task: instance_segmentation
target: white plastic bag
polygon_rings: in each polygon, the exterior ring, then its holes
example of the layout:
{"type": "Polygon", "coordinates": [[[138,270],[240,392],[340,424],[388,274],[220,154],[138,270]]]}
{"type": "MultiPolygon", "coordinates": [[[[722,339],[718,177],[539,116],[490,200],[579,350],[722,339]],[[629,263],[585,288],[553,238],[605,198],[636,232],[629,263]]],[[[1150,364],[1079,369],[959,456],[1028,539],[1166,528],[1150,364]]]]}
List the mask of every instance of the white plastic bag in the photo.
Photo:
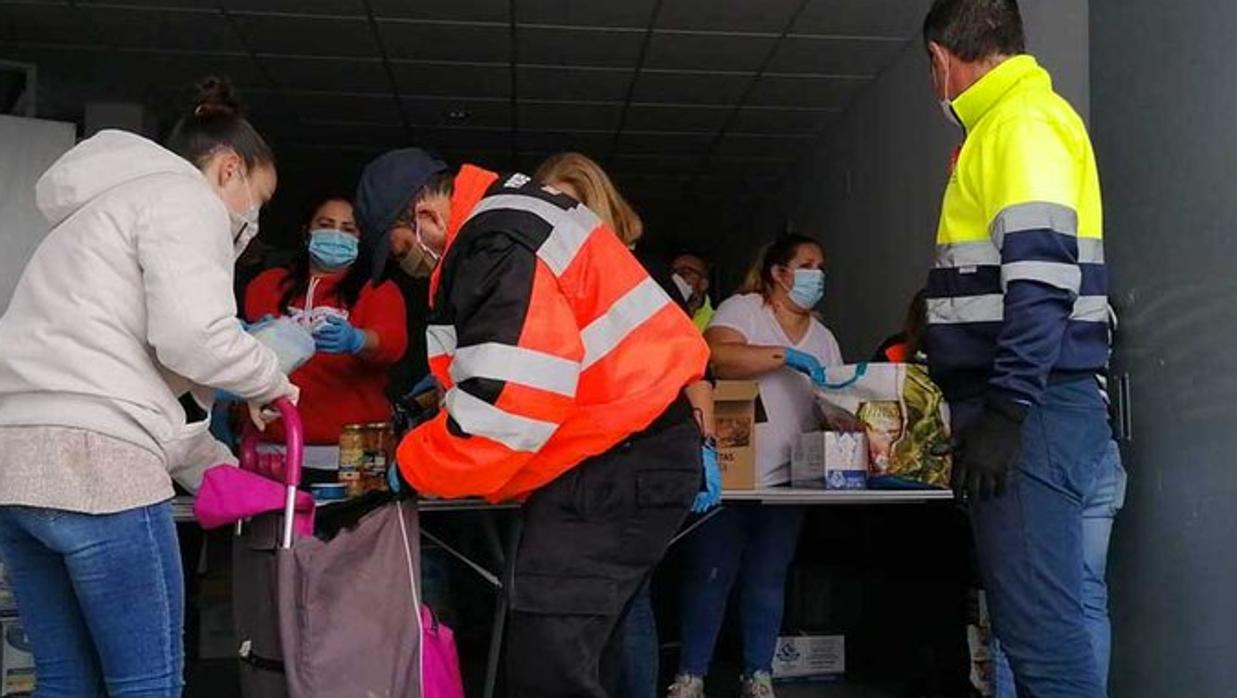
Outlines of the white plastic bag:
{"type": "Polygon", "coordinates": [[[826,384],[815,389],[816,401],[826,428],[838,431],[862,430],[866,432],[869,451],[869,488],[945,488],[949,486],[952,461],[949,453],[950,435],[950,413],[941,391],[931,380],[925,368],[917,365],[893,363],[861,364],[827,368],[826,384]]]}
{"type": "Polygon", "coordinates": [[[259,341],[274,352],[278,358],[281,372],[290,374],[309,360],[316,351],[314,339],[310,330],[291,318],[281,317],[251,326],[249,331],[259,341]]]}

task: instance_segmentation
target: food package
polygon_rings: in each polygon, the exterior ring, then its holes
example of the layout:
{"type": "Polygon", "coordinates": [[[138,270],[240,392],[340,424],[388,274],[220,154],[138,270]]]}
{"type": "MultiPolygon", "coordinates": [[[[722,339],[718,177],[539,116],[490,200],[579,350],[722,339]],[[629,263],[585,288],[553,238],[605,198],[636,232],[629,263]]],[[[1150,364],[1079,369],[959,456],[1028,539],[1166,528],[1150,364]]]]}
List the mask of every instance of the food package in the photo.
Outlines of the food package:
{"type": "Polygon", "coordinates": [[[822,429],[837,431],[863,431],[866,436],[869,454],[868,487],[873,488],[948,488],[951,470],[949,411],[942,392],[930,379],[924,367],[912,364],[883,363],[829,368],[826,386],[817,388],[815,394],[822,429]]]}
{"type": "Polygon", "coordinates": [[[865,489],[867,480],[869,451],[865,432],[856,432],[819,431],[801,434],[792,452],[792,485],[797,488],[841,490],[865,489]]]}

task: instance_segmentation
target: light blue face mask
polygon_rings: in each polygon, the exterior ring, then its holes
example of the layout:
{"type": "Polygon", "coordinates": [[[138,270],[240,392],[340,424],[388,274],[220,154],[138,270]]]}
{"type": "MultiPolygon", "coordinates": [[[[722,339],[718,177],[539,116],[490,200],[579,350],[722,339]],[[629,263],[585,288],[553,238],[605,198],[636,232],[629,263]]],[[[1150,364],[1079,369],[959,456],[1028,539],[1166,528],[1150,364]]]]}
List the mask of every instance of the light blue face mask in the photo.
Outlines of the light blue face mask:
{"type": "Polygon", "coordinates": [[[339,270],[349,266],[354,263],[358,255],[359,243],[357,236],[335,229],[322,228],[311,231],[308,251],[313,261],[320,267],[329,271],[339,270]]]}
{"type": "Polygon", "coordinates": [[[794,282],[792,287],[789,291],[790,300],[803,310],[811,310],[821,301],[825,293],[825,274],[823,270],[817,269],[795,269],[794,274],[794,282]]]}

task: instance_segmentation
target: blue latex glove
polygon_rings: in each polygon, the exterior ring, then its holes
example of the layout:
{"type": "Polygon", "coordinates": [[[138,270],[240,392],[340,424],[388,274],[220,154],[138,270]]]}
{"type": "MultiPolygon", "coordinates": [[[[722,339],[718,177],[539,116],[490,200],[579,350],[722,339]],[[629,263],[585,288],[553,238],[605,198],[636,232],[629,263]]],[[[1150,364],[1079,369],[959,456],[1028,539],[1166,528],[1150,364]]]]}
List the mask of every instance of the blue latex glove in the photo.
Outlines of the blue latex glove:
{"type": "Polygon", "coordinates": [[[702,450],[702,456],[705,485],[705,490],[697,494],[692,507],[693,513],[703,513],[720,504],[722,492],[722,478],[715,447],[706,444],[702,450]]]}
{"type": "Polygon", "coordinates": [[[415,398],[426,393],[440,389],[440,387],[436,379],[432,374],[428,374],[414,385],[409,391],[407,396],[415,398]]]}
{"type": "Polygon", "coordinates": [[[393,494],[399,494],[408,488],[400,472],[398,463],[393,461],[389,466],[386,474],[389,491],[393,494]]]}
{"type": "Polygon", "coordinates": [[[214,400],[216,404],[235,402],[241,402],[244,400],[236,395],[228,391],[216,389],[214,396],[214,400]]]}
{"type": "Polygon", "coordinates": [[[809,377],[816,386],[823,386],[827,380],[825,370],[816,358],[808,354],[792,348],[786,348],[785,362],[786,366],[809,377]]]}
{"type": "Polygon", "coordinates": [[[344,318],[337,316],[329,316],[326,324],[315,330],[314,337],[316,348],[320,351],[333,354],[357,354],[361,352],[366,342],[366,335],[364,331],[354,327],[344,318]]]}

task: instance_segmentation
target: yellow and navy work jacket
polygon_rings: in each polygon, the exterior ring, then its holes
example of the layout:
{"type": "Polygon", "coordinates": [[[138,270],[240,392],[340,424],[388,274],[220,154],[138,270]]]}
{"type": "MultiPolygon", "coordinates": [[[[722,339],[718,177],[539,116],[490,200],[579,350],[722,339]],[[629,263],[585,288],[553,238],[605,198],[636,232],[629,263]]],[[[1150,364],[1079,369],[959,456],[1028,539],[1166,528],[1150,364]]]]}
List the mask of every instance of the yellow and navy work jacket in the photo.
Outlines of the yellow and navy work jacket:
{"type": "Polygon", "coordinates": [[[952,105],[967,133],[946,189],[938,231],[936,264],[928,280],[928,352],[933,374],[951,399],[974,398],[993,390],[1016,400],[1036,404],[1049,383],[1085,378],[1102,371],[1108,363],[1110,340],[1100,187],[1094,155],[1083,121],[1067,102],[1053,91],[1050,75],[1029,55],[1020,55],[1001,64],[959,96],[952,105]]]}
{"type": "Polygon", "coordinates": [[[633,435],[691,421],[691,410],[682,396],[683,388],[704,376],[709,348],[684,311],[597,215],[571,198],[519,174],[502,177],[466,164],[455,179],[446,251],[431,280],[431,313],[427,333],[429,366],[445,393],[439,414],[404,437],[397,454],[400,470],[416,491],[442,497],[481,496],[497,501],[524,497],[590,457],[605,453],[633,435]]]}

